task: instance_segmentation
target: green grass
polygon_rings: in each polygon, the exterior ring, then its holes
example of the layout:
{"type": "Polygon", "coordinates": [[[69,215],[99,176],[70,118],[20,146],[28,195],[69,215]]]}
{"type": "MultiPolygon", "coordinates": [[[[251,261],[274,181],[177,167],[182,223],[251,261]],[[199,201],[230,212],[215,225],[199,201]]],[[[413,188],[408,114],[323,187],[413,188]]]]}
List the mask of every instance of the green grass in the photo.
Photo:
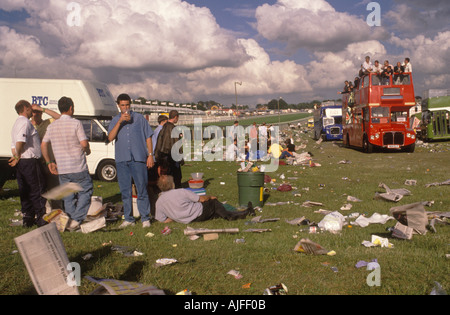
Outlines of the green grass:
{"type": "MultiPolygon", "coordinates": [[[[436,225],[437,233],[428,233],[422,236],[416,235],[409,241],[391,238],[386,228],[395,225],[395,219],[383,225],[373,224],[365,228],[345,226],[339,236],[330,233],[312,234],[298,232],[300,227],[289,225],[284,220],[303,216],[318,223],[324,216],[313,212],[318,209],[337,210],[346,202],[347,194],[362,199],[350,211],[340,212],[346,215],[354,211],[370,216],[374,213],[388,214],[391,207],[420,201],[435,201],[428,211],[450,211],[449,185],[425,188],[426,183],[441,182],[450,178],[450,142],[433,143],[431,147],[417,147],[415,153],[380,152],[367,155],[357,150],[343,148],[340,142],[328,142],[317,145],[308,134],[294,135],[297,144],[307,143],[306,151],[312,152],[314,161],[322,167],[280,166],[277,172],[269,174],[279,185],[282,181],[279,177],[282,173],[302,196],[294,197],[293,192],[281,192],[271,189],[266,202],[289,201],[294,203],[284,206],[264,206],[260,214],[263,218],[280,218],[279,222],[271,222],[255,225],[246,225],[247,220],[228,222],[220,219],[188,225],[196,228],[240,228],[240,234],[221,234],[218,240],[206,242],[201,239],[192,241],[182,234],[186,225],[171,222],[172,234],[164,236],[160,233],[166,225],[157,222],[144,231],[139,223],[134,227],[123,230],[116,230],[120,222],[109,224],[105,230],[87,234],[64,232],[62,236],[70,261],[80,263],[83,276],[118,279],[152,284],[170,294],[186,289],[200,295],[261,295],[268,286],[283,283],[287,286],[290,294],[347,295],[428,295],[437,281],[449,292],[449,262],[445,255],[449,253],[449,229],[447,225],[436,225]],[[336,256],[313,256],[294,252],[293,248],[302,237],[306,237],[328,249],[336,251],[336,256]],[[392,188],[406,188],[412,191],[412,196],[405,196],[398,204],[373,199],[375,193],[385,191],[377,186],[381,182],[392,188]],[[369,261],[376,258],[381,266],[381,287],[369,287],[365,281],[370,271],[354,268],[359,260],[369,261]],[[388,238],[395,248],[367,248],[360,244],[363,240],[371,240],[372,234],[388,238]],[[111,246],[101,246],[109,242],[115,245],[132,246],[145,255],[138,257],[126,257],[111,251],[111,246]],[[160,258],[175,258],[179,262],[173,265],[156,268],[152,265],[160,258]],[[258,228],[269,228],[273,231],[259,234],[241,232],[253,227],[258,228]],[[305,208],[300,205],[307,200],[322,202],[322,207],[305,208]],[[244,278],[238,280],[226,273],[232,269],[239,270],[244,278]],[[404,186],[405,179],[417,179],[417,186],[404,186]],[[84,262],[81,257],[90,252],[95,257],[84,262]],[[236,238],[245,238],[245,244],[235,244],[236,238]],[[349,160],[352,164],[337,164],[343,159],[349,160]],[[245,283],[252,283],[249,289],[241,288],[245,283]],[[145,237],[148,232],[156,234],[153,238],[145,237]],[[299,177],[296,181],[287,177],[299,177]],[[337,273],[330,268],[337,267],[337,273]]],[[[0,201],[0,267],[2,271],[0,293],[5,295],[36,294],[19,253],[12,253],[16,249],[14,238],[31,230],[18,227],[9,227],[9,220],[20,206],[16,182],[8,181],[4,188],[9,188],[0,201]]],[[[234,206],[238,206],[238,192],[236,172],[240,165],[235,162],[190,162],[182,168],[185,181],[191,172],[204,172],[208,181],[207,192],[234,206]]],[[[94,194],[101,196],[107,201],[121,201],[117,184],[96,182],[94,194]]],[[[79,290],[83,294],[89,294],[96,286],[84,278],[79,290]]]]}

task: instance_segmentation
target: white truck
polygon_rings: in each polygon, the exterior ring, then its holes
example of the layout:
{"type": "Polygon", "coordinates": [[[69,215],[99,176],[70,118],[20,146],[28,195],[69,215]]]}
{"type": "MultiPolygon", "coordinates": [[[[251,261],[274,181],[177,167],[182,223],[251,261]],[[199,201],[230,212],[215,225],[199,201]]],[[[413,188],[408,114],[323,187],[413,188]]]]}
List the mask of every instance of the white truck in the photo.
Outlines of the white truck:
{"type": "MultiPolygon", "coordinates": [[[[74,102],[75,118],[81,121],[90,143],[91,153],[87,158],[90,174],[104,181],[114,181],[117,177],[115,162],[114,142],[107,142],[107,128],[112,118],[119,113],[117,105],[107,86],[102,83],[90,81],[74,80],[26,79],[0,78],[1,112],[0,139],[0,172],[5,178],[12,172],[7,162],[11,155],[11,129],[18,116],[15,110],[15,104],[20,100],[26,100],[32,104],[36,104],[55,111],[59,113],[58,106],[58,100],[64,96],[72,98],[74,102]]],[[[43,119],[51,118],[43,114],[43,119]]]]}

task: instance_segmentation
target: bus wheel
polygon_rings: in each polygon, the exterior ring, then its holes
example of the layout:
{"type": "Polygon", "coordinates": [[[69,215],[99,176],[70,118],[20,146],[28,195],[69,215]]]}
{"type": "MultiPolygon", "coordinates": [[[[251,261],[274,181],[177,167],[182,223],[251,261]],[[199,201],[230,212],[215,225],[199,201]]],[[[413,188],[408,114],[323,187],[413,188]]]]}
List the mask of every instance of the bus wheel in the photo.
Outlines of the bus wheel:
{"type": "Polygon", "coordinates": [[[96,174],[99,180],[103,181],[112,182],[117,180],[117,171],[115,163],[115,161],[111,160],[107,160],[101,162],[98,167],[97,170],[96,174]]]}
{"type": "Polygon", "coordinates": [[[404,148],[403,149],[404,152],[408,152],[413,153],[415,150],[415,143],[413,144],[408,146],[404,148]]]}
{"type": "Polygon", "coordinates": [[[363,151],[367,153],[372,153],[373,151],[374,146],[369,142],[367,136],[364,136],[363,143],[363,151]]]}

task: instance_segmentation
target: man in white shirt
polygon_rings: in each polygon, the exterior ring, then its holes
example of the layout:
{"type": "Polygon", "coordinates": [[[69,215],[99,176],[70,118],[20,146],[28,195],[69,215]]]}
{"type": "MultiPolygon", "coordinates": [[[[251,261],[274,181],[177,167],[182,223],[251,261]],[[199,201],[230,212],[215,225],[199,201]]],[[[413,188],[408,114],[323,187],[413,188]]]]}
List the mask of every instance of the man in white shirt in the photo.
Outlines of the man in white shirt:
{"type": "Polygon", "coordinates": [[[409,58],[405,58],[404,65],[403,63],[404,71],[404,72],[408,73],[412,72],[412,66],[410,62],[410,59],[409,58]]]}
{"type": "Polygon", "coordinates": [[[362,70],[363,74],[367,74],[373,71],[372,70],[373,66],[370,60],[370,56],[366,56],[365,58],[365,62],[362,65],[362,70]]]}
{"type": "Polygon", "coordinates": [[[42,142],[41,148],[43,155],[51,173],[59,176],[60,184],[64,184],[70,182],[79,184],[82,190],[76,194],[72,194],[64,198],[64,205],[65,211],[72,220],[70,229],[76,229],[86,217],[90,206],[93,189],[92,180],[89,173],[85,155],[90,155],[90,147],[81,122],[73,118],[74,110],[74,103],[70,98],[62,97],[58,102],[58,107],[61,113],[61,117],[49,126],[42,142]],[[51,161],[48,149],[50,142],[51,144],[56,161],[51,161]]]}
{"type": "Polygon", "coordinates": [[[32,105],[23,99],[16,104],[15,109],[19,116],[16,121],[11,132],[12,141],[11,148],[13,156],[9,161],[10,166],[15,167],[20,197],[23,216],[23,227],[31,227],[35,224],[39,227],[48,223],[43,219],[46,211],[45,205],[46,201],[42,196],[45,191],[45,180],[41,164],[39,160],[41,156],[40,141],[38,133],[29,120],[32,116],[32,105]]]}

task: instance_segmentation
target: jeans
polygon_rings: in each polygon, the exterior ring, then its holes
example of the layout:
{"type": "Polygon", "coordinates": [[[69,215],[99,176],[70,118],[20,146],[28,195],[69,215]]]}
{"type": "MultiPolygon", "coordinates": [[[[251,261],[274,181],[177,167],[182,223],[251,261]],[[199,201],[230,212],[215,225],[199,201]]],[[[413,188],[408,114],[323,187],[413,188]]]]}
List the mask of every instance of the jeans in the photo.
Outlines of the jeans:
{"type": "Polygon", "coordinates": [[[133,180],[137,191],[137,205],[141,218],[142,223],[150,219],[150,203],[147,190],[148,180],[148,172],[146,162],[126,161],[127,162],[117,162],[116,164],[119,187],[122,195],[122,199],[124,210],[125,221],[134,222],[135,220],[132,214],[132,182],[133,180]]]}
{"type": "Polygon", "coordinates": [[[69,215],[71,219],[77,221],[81,223],[86,217],[91,203],[91,199],[93,192],[93,185],[92,180],[88,171],[83,171],[85,172],[66,174],[59,174],[60,185],[71,182],[79,184],[82,188],[82,191],[68,196],[63,199],[64,203],[65,212],[69,215]]]}
{"type": "Polygon", "coordinates": [[[293,157],[293,155],[288,151],[283,151],[279,158],[279,159],[283,159],[287,157],[293,157]]]}

